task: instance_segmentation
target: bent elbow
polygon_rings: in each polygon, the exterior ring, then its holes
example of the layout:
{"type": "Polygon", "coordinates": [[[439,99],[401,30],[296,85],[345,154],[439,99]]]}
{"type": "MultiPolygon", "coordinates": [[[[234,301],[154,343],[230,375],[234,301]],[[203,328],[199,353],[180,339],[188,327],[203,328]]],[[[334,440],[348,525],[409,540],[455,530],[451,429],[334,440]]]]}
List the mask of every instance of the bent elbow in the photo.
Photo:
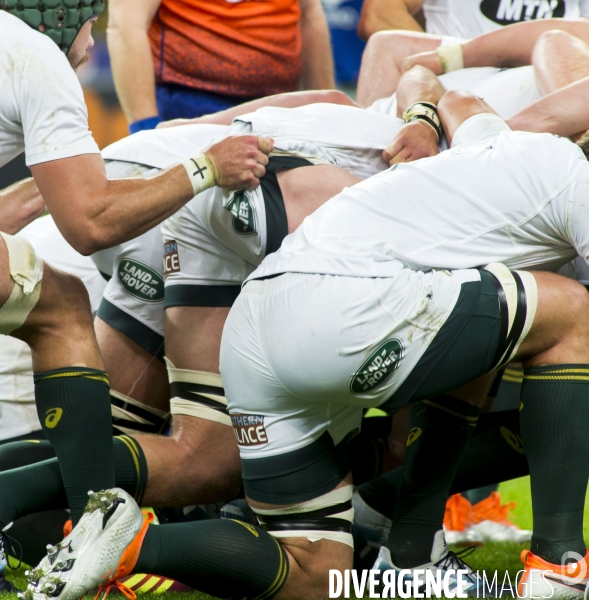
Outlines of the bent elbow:
{"type": "Polygon", "coordinates": [[[113,245],[107,232],[102,229],[90,223],[81,223],[77,223],[76,231],[71,233],[70,235],[64,236],[70,245],[79,253],[84,256],[89,256],[101,250],[109,248],[113,245]]]}

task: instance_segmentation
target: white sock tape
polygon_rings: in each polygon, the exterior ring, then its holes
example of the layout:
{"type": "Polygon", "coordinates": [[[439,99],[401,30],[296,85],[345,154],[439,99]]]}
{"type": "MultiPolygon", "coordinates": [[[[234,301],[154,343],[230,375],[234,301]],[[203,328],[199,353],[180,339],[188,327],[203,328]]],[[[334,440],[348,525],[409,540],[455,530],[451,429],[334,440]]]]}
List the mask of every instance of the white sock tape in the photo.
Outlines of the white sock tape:
{"type": "Polygon", "coordinates": [[[184,161],[180,164],[185,168],[193,187],[193,191],[195,196],[203,191],[212,187],[216,184],[216,175],[212,164],[205,154],[199,154],[184,161]]]}
{"type": "Polygon", "coordinates": [[[464,68],[463,51],[462,45],[458,44],[456,45],[441,46],[437,48],[437,52],[443,73],[462,69],[464,68]]]}

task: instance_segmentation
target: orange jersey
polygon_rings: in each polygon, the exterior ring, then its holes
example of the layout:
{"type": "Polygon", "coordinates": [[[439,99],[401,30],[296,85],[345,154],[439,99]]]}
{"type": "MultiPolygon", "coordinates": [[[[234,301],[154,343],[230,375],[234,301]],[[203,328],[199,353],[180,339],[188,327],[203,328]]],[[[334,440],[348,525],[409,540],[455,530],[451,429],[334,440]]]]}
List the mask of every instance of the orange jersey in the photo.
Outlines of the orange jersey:
{"type": "Polygon", "coordinates": [[[302,66],[301,59],[300,9],[298,0],[162,0],[159,10],[151,25],[149,33],[158,83],[178,84],[218,94],[251,98],[298,89],[302,66]]]}

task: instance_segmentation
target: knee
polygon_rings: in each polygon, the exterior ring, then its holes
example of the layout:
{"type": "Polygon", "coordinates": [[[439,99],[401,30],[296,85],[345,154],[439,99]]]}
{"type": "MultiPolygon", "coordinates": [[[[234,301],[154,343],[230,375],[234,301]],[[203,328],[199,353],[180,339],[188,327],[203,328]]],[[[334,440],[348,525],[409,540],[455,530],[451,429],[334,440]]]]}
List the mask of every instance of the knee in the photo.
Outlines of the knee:
{"type": "Polygon", "coordinates": [[[566,32],[561,30],[550,30],[544,32],[539,36],[535,45],[536,48],[544,48],[552,50],[556,52],[560,51],[560,49],[568,47],[576,42],[577,38],[566,32]]]}
{"type": "Polygon", "coordinates": [[[50,278],[53,285],[58,292],[55,296],[56,302],[66,307],[69,311],[85,310],[90,308],[88,293],[83,283],[77,276],[61,271],[50,268],[50,277],[44,276],[44,286],[50,278]]]}
{"type": "Polygon", "coordinates": [[[399,36],[395,31],[388,31],[384,30],[371,33],[366,32],[367,41],[365,50],[365,54],[372,53],[377,54],[390,52],[390,49],[396,45],[400,41],[399,36]]]}

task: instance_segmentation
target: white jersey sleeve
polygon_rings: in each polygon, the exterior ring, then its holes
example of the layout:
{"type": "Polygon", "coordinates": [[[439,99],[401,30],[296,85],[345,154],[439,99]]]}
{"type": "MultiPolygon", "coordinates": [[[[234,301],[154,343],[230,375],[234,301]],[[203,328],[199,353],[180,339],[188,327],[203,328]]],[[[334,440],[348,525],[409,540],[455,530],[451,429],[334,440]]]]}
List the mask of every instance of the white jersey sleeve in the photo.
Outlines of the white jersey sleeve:
{"type": "Polygon", "coordinates": [[[23,131],[26,160],[28,166],[49,161],[85,154],[99,153],[99,149],[88,128],[88,115],[80,83],[64,55],[57,47],[35,51],[15,62],[14,69],[13,84],[23,131]]]}
{"type": "Polygon", "coordinates": [[[452,141],[452,148],[473,142],[489,141],[496,138],[502,132],[507,132],[511,131],[510,127],[497,115],[492,113],[479,113],[465,120],[457,129],[454,134],[452,141]]]}

